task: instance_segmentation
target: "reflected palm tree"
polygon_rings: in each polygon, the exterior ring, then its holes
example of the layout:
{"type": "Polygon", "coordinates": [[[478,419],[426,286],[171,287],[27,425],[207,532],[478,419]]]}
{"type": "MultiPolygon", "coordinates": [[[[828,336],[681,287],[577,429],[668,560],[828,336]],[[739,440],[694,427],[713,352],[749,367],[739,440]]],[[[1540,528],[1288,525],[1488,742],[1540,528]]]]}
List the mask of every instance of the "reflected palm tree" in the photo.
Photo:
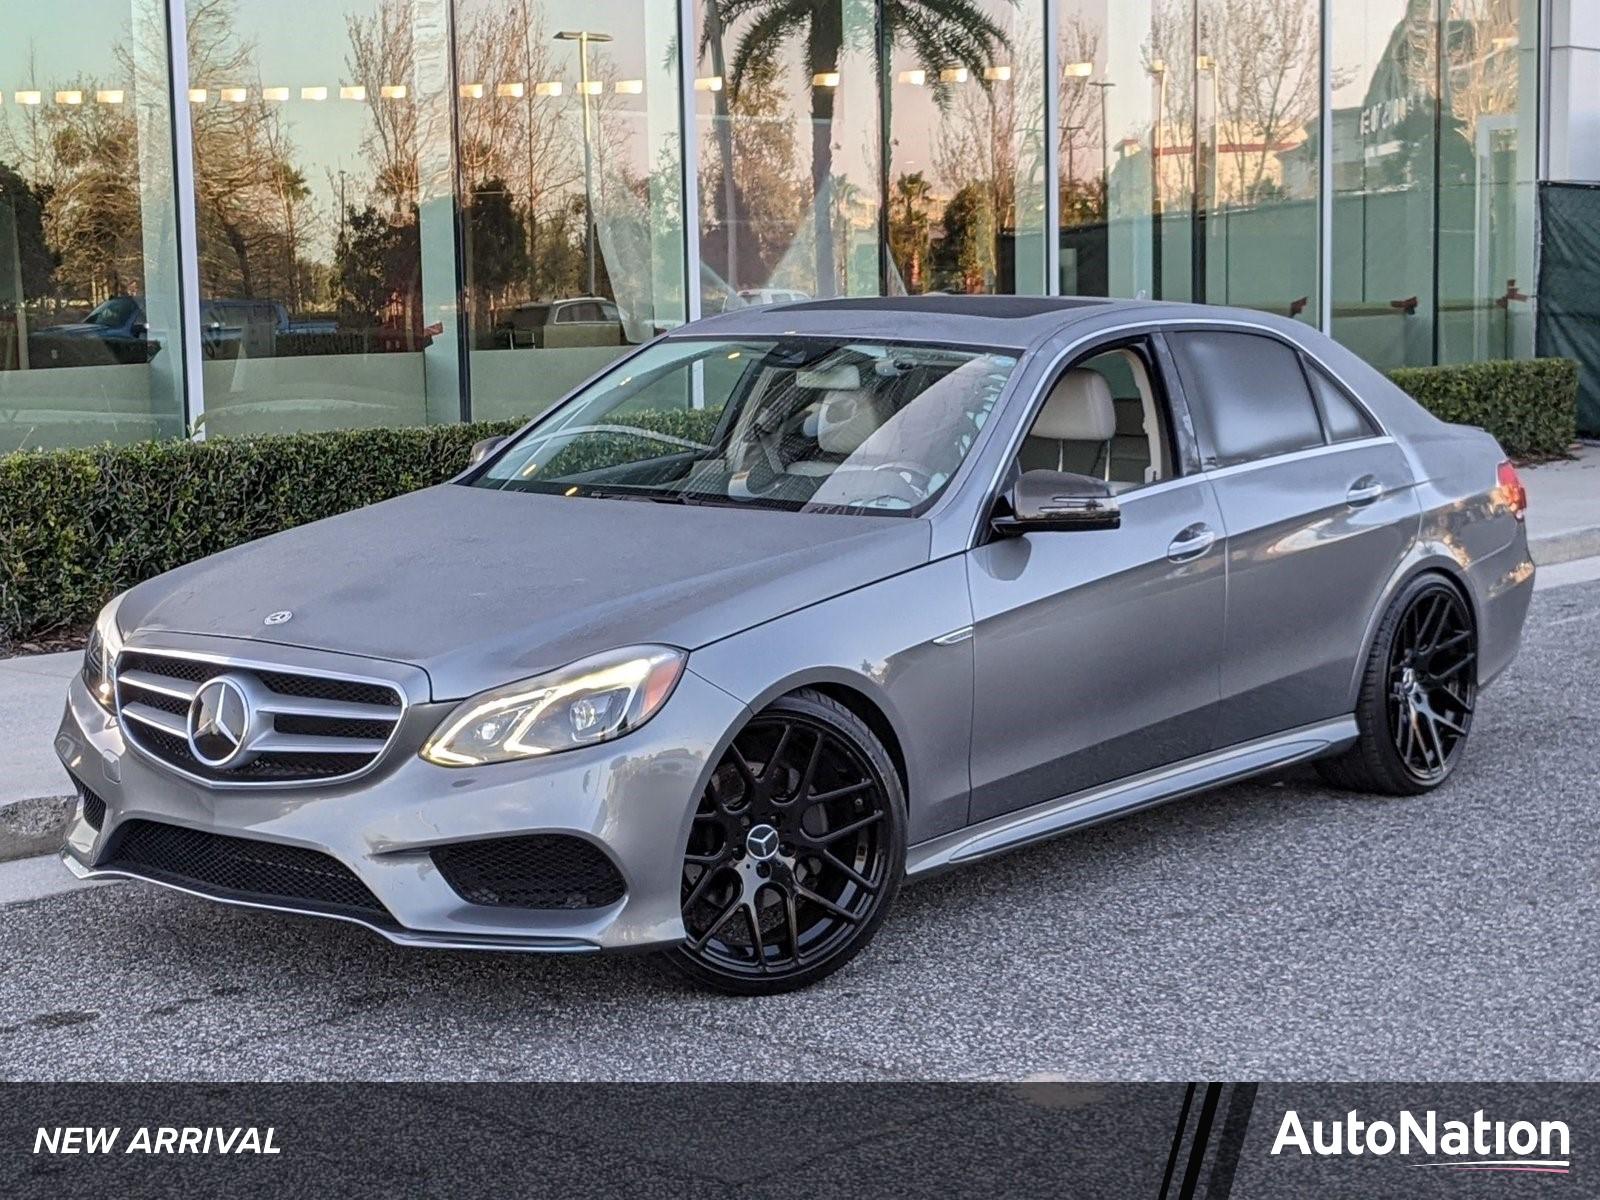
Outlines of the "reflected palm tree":
{"type": "MultiPolygon", "coordinates": [[[[848,34],[874,30],[874,5],[868,0],[709,0],[716,17],[707,21],[707,33],[725,30],[743,17],[751,18],[738,39],[728,71],[728,87],[735,98],[744,79],[759,65],[772,66],[791,38],[804,38],[803,66],[811,82],[812,182],[818,295],[831,295],[836,291],[834,241],[828,190],[832,176],[834,115],[838,73],[848,34]]],[[[883,34],[881,41],[870,36],[876,73],[881,81],[889,47],[904,42],[933,77],[947,68],[965,67],[981,81],[983,68],[994,63],[996,52],[1009,44],[1004,28],[986,12],[982,0],[882,0],[883,34]]]]}

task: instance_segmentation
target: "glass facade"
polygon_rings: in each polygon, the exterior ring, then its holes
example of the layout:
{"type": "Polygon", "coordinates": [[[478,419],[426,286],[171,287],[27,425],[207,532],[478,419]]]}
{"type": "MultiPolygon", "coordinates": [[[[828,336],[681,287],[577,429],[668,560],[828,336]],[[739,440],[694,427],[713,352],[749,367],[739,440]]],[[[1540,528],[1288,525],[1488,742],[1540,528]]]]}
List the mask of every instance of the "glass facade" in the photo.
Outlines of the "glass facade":
{"type": "Polygon", "coordinates": [[[810,297],[941,292],[1138,296],[1242,305],[1322,326],[1380,367],[1531,354],[1540,0],[315,0],[82,0],[68,7],[0,0],[0,449],[203,434],[224,435],[529,416],[632,347],[699,315],[810,297]]]}

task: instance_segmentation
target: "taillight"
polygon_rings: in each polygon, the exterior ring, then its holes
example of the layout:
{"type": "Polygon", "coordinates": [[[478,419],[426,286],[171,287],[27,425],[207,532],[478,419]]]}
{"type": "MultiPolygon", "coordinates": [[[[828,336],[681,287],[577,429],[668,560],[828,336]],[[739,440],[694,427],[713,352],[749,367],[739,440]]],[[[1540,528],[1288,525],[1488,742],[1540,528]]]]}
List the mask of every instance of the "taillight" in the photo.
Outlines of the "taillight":
{"type": "Polygon", "coordinates": [[[1510,509],[1519,521],[1524,519],[1527,506],[1527,493],[1513,464],[1507,460],[1499,464],[1497,471],[1497,497],[1500,503],[1510,509]]]}

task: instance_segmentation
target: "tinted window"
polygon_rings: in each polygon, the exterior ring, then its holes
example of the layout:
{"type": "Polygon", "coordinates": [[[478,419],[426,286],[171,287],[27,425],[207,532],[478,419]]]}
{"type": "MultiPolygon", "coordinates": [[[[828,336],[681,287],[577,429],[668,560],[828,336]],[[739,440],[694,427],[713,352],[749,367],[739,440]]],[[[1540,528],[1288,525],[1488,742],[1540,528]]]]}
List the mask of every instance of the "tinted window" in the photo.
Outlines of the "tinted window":
{"type": "Polygon", "coordinates": [[[1297,351],[1274,338],[1250,334],[1208,331],[1179,333],[1169,339],[1179,359],[1186,390],[1201,408],[1208,425],[1219,465],[1230,465],[1322,445],[1325,438],[1297,351]]]}
{"type": "Polygon", "coordinates": [[[1335,442],[1355,440],[1376,435],[1378,431],[1368,416],[1349,398],[1341,388],[1316,367],[1307,362],[1307,372],[1320,405],[1330,438],[1335,442]]]}

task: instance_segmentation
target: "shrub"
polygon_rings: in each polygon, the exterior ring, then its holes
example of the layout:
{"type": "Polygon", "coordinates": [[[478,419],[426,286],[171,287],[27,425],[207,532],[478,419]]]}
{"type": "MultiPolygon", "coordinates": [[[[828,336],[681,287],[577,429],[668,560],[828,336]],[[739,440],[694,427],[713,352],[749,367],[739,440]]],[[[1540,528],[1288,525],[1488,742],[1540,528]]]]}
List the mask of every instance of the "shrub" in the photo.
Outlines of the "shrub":
{"type": "Polygon", "coordinates": [[[1573,360],[1553,358],[1523,360],[1501,360],[1435,367],[1401,368],[1390,373],[1390,380],[1443,420],[1482,427],[1496,437],[1508,454],[1524,459],[1563,455],[1575,437],[1579,368],[1573,360]]]}
{"type": "MultiPolygon", "coordinates": [[[[194,442],[179,440],[82,449],[27,451],[0,456],[0,641],[39,635],[89,622],[109,597],[154,575],[249,540],[444,481],[462,470],[477,439],[513,432],[519,421],[411,428],[373,429],[194,442]]],[[[696,442],[708,437],[717,412],[636,413],[629,421],[696,442]]],[[[611,438],[580,459],[566,451],[562,469],[581,470],[619,460],[611,438]]]]}

